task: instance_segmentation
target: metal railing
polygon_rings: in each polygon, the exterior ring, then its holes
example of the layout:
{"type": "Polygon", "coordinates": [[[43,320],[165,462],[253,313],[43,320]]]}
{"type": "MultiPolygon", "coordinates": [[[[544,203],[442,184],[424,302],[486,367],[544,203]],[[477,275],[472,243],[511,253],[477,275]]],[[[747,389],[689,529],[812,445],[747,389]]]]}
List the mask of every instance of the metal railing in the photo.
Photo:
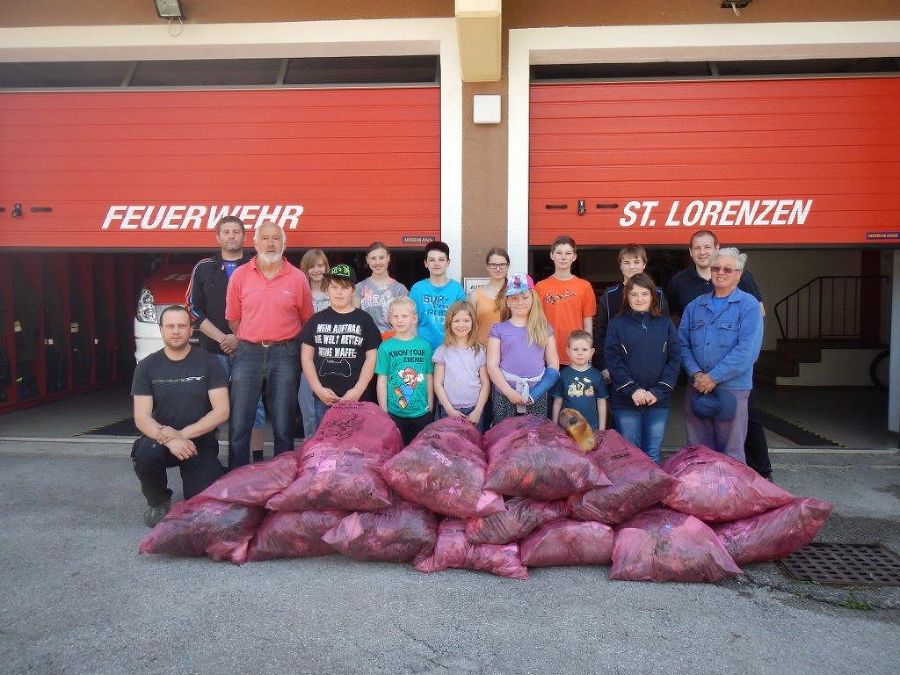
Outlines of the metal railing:
{"type": "MultiPolygon", "coordinates": [[[[860,275],[856,276],[819,276],[806,283],[776,303],[774,309],[782,340],[812,342],[843,341],[851,342],[861,340],[863,329],[861,318],[864,301],[863,291],[874,283],[878,284],[881,298],[890,278],[883,275],[860,275]]],[[[880,301],[875,310],[880,315],[880,301]]]]}

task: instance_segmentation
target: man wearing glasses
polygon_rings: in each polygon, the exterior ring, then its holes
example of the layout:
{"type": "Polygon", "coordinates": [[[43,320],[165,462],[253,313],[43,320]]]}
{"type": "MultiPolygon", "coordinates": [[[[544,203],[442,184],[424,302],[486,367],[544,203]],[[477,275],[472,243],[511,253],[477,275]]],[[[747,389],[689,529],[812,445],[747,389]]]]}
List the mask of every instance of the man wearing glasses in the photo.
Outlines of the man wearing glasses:
{"type": "MultiPolygon", "coordinates": [[[[666,290],[672,318],[676,326],[688,303],[701,295],[712,292],[713,288],[710,267],[713,258],[719,249],[719,243],[715,234],[708,230],[699,230],[691,237],[689,251],[693,264],[676,274],[671,280],[666,290]]],[[[747,464],[765,478],[771,479],[772,471],[767,442],[764,429],[755,408],[754,397],[752,391],[748,403],[748,423],[744,451],[747,464]]],[[[765,310],[760,289],[749,271],[743,270],[738,281],[738,288],[754,296],[759,303],[761,316],[765,318],[765,310]]]]}
{"type": "Polygon", "coordinates": [[[762,345],[763,325],[758,299],[739,289],[738,284],[748,256],[734,248],[720,248],[712,259],[710,267],[713,293],[702,295],[689,303],[682,314],[679,330],[683,364],[690,382],[685,408],[688,445],[704,445],[745,463],[744,443],[747,431],[747,400],[752,389],[753,367],[762,345]]]}
{"type": "MultiPolygon", "coordinates": [[[[689,252],[693,264],[673,276],[666,289],[666,298],[669,304],[670,314],[677,325],[678,318],[682,315],[686,306],[694,299],[713,290],[710,267],[713,258],[719,250],[719,243],[715,234],[708,230],[699,230],[692,235],[689,246],[689,252]]],[[[762,305],[762,294],[750,271],[744,271],[740,277],[738,288],[752,295],[758,300],[763,316],[765,316],[765,311],[762,305]]]]}

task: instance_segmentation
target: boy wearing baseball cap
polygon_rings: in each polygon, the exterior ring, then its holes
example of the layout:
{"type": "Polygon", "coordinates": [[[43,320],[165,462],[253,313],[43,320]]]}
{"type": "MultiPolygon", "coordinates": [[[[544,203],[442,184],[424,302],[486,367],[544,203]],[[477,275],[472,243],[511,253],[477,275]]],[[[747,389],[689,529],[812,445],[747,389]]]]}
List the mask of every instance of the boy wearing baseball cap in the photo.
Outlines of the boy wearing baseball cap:
{"type": "Polygon", "coordinates": [[[305,323],[300,335],[302,369],[315,397],[315,426],[317,427],[328,408],[339,400],[353,401],[364,400],[374,401],[373,379],[377,350],[381,342],[381,336],[371,316],[364,311],[355,307],[353,300],[356,277],[354,270],[348,264],[339,264],[332,267],[324,279],[330,306],[317,312],[305,323]]]}

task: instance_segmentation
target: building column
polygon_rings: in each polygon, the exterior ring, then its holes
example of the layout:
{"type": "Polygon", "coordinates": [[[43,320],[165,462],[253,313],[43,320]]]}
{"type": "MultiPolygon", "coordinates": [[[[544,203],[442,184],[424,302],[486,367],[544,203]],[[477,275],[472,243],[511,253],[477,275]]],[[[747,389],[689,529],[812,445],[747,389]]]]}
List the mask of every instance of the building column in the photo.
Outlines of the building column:
{"type": "Polygon", "coordinates": [[[891,321],[890,340],[890,374],[888,416],[888,427],[890,431],[900,432],[900,282],[900,251],[896,250],[893,253],[891,321]]]}

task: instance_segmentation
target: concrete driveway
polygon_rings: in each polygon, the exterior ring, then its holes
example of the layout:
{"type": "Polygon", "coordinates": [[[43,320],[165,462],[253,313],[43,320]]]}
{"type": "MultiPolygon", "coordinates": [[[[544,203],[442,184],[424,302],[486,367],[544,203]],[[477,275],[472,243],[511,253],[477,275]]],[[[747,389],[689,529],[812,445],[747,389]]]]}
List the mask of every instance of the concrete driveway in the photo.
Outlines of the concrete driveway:
{"type": "MultiPolygon", "coordinates": [[[[772,565],[747,566],[748,576],[719,585],[608,582],[607,568],[565,568],[534,570],[526,583],[461,570],[425,575],[405,566],[354,562],[341,557],[233,565],[208,561],[137,556],[136,545],[145,532],[138,484],[122,448],[110,448],[93,456],[77,456],[82,446],[0,443],[0,571],[0,672],[7,673],[532,673],[867,673],[896,673],[900,655],[900,602],[895,591],[817,593],[782,581],[772,565]]],[[[781,485],[797,493],[838,500],[835,517],[820,537],[833,540],[878,539],[900,550],[900,461],[895,454],[778,456],[775,471],[781,485]]]]}

